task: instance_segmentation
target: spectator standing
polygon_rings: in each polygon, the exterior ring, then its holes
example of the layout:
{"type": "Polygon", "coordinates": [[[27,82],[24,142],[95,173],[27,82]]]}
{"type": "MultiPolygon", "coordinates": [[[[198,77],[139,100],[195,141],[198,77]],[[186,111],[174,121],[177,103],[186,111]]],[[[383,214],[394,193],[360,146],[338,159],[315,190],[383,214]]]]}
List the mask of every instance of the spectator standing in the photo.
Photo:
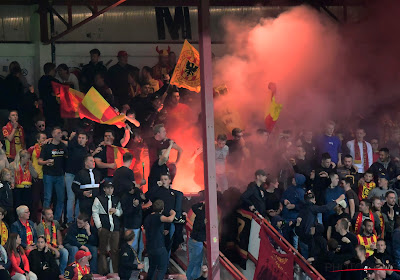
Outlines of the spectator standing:
{"type": "Polygon", "coordinates": [[[203,201],[192,206],[192,210],[195,215],[195,219],[193,225],[193,229],[189,241],[189,263],[186,274],[188,280],[193,280],[198,278],[201,274],[201,269],[203,261],[203,244],[206,240],[206,226],[205,209],[205,205],[203,201]]]}
{"type": "Polygon", "coordinates": [[[15,207],[22,205],[27,205],[31,210],[32,206],[32,187],[33,179],[38,177],[38,175],[30,161],[30,154],[25,150],[20,150],[17,155],[14,161],[10,164],[10,169],[12,172],[14,178],[14,182],[15,186],[13,190],[14,203],[15,207]]]}
{"type": "Polygon", "coordinates": [[[88,153],[88,149],[87,145],[88,141],[88,135],[85,133],[79,133],[73,132],[70,137],[70,141],[68,143],[68,157],[66,161],[65,177],[65,181],[67,193],[67,222],[70,223],[74,222],[74,212],[76,218],[79,213],[79,204],[76,203],[75,196],[72,186],[77,173],[84,168],[85,158],[88,153]]]}
{"type": "Polygon", "coordinates": [[[60,114],[60,106],[53,91],[51,82],[55,82],[59,83],[59,81],[55,78],[56,74],[56,65],[52,63],[46,63],[43,68],[45,75],[41,77],[38,83],[39,94],[40,98],[43,102],[43,109],[44,115],[50,126],[60,125],[62,120],[60,114]]]}
{"type": "Polygon", "coordinates": [[[120,105],[121,106],[128,103],[129,95],[128,97],[129,89],[128,76],[129,72],[134,70],[139,71],[138,68],[128,64],[128,53],[125,51],[119,51],[117,55],[118,59],[118,63],[110,67],[108,71],[108,77],[110,81],[110,85],[112,89],[114,95],[120,105]]]}
{"type": "Polygon", "coordinates": [[[172,209],[169,212],[169,216],[163,215],[164,211],[164,202],[161,200],[156,200],[153,204],[152,213],[145,218],[144,225],[147,240],[152,240],[152,242],[147,242],[147,249],[149,256],[149,262],[148,279],[157,280],[162,280],[167,270],[169,257],[165,244],[164,235],[169,233],[165,233],[165,223],[172,223],[175,217],[176,212],[172,209]]]}
{"type": "Polygon", "coordinates": [[[69,68],[66,64],[61,64],[56,68],[58,75],[55,77],[64,84],[69,86],[74,89],[78,91],[80,91],[79,85],[79,81],[75,75],[76,74],[70,73],[69,68]]]}
{"type": "Polygon", "coordinates": [[[18,123],[18,113],[15,109],[14,111],[10,111],[9,116],[9,122],[2,128],[3,135],[5,139],[6,153],[7,158],[13,161],[15,157],[20,150],[25,149],[25,136],[23,127],[18,123]]]}
{"type": "Polygon", "coordinates": [[[134,231],[130,230],[126,230],[124,233],[124,242],[121,247],[119,255],[120,260],[119,271],[118,273],[121,280],[139,279],[139,271],[144,268],[144,264],[141,263],[137,253],[133,247],[133,243],[135,239],[135,235],[134,231]]]}
{"type": "Polygon", "coordinates": [[[64,178],[65,168],[65,164],[67,156],[67,146],[61,141],[62,135],[62,130],[58,127],[54,127],[52,133],[52,139],[50,143],[43,145],[38,163],[43,166],[44,199],[44,207],[50,207],[54,190],[56,193],[57,201],[55,209],[55,219],[60,220],[64,206],[65,188],[64,178]]]}
{"type": "Polygon", "coordinates": [[[11,172],[9,169],[5,168],[1,170],[0,175],[1,179],[0,186],[0,207],[1,207],[5,210],[7,214],[5,220],[10,224],[14,223],[16,219],[15,218],[15,211],[13,195],[12,178],[11,172]]]}
{"type": "Polygon", "coordinates": [[[359,200],[357,195],[351,187],[352,182],[353,184],[353,179],[348,177],[341,181],[341,185],[342,185],[345,192],[346,198],[347,201],[349,206],[349,210],[350,218],[353,219],[355,214],[359,212],[359,200]]]}
{"type": "Polygon", "coordinates": [[[318,149],[320,156],[324,153],[328,153],[331,155],[332,161],[333,162],[340,167],[341,165],[341,143],[340,139],[336,136],[334,136],[335,126],[337,125],[332,121],[330,121],[325,124],[325,128],[324,135],[319,138],[317,142],[317,151],[318,149]]]}
{"type": "Polygon", "coordinates": [[[95,162],[93,156],[87,155],[84,159],[85,168],[79,171],[74,178],[72,188],[75,194],[76,199],[79,204],[80,212],[90,216],[92,215],[92,207],[95,197],[100,194],[100,184],[102,181],[102,177],[100,172],[95,169],[95,162]]]}
{"type": "Polygon", "coordinates": [[[219,191],[223,192],[227,190],[229,186],[228,184],[228,180],[226,174],[226,160],[229,154],[229,148],[226,144],[227,140],[226,134],[222,134],[217,136],[217,143],[215,148],[216,166],[216,180],[217,186],[219,191]]]}
{"type": "Polygon", "coordinates": [[[356,133],[356,139],[347,142],[347,147],[350,151],[350,155],[354,158],[354,164],[357,168],[359,173],[363,173],[369,169],[373,162],[373,153],[371,144],[365,141],[364,139],[366,135],[364,128],[357,128],[356,133]]]}
{"type": "Polygon", "coordinates": [[[258,212],[264,217],[266,216],[265,193],[265,183],[267,179],[267,175],[268,175],[265,171],[260,169],[255,172],[255,181],[249,184],[246,191],[241,195],[241,200],[243,204],[243,208],[247,210],[248,209],[253,212],[258,212]]]}
{"type": "Polygon", "coordinates": [[[114,273],[118,273],[119,261],[118,257],[119,243],[120,217],[122,213],[120,198],[113,195],[114,189],[112,183],[106,183],[103,188],[104,190],[104,195],[100,195],[95,198],[92,208],[92,215],[99,234],[99,272],[101,275],[105,275],[109,273],[107,266],[107,260],[106,260],[108,248],[110,249],[112,264],[114,273]]]}
{"type": "Polygon", "coordinates": [[[98,49],[92,49],[90,52],[90,62],[82,67],[81,78],[82,90],[86,93],[94,83],[95,75],[100,73],[104,74],[107,72],[107,68],[104,66],[102,61],[100,61],[99,62],[101,53],[98,49]]]}

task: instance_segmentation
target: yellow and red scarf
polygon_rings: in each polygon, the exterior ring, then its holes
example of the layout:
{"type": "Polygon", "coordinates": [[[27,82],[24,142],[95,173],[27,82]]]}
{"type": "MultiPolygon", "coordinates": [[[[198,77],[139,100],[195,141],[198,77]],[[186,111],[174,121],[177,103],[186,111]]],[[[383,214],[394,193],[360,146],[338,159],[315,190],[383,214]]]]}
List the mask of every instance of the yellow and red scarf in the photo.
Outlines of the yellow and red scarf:
{"type": "Polygon", "coordinates": [[[363,156],[362,158],[361,157],[361,152],[357,140],[354,140],[354,151],[355,155],[354,162],[356,164],[361,164],[362,162],[362,160],[363,157],[364,161],[363,165],[364,171],[365,172],[369,167],[369,161],[367,148],[366,141],[363,141],[363,145],[362,152],[363,156]]]}
{"type": "Polygon", "coordinates": [[[359,185],[359,192],[358,196],[360,201],[368,198],[369,192],[376,187],[376,186],[375,182],[371,181],[372,182],[364,182],[364,184],[363,185],[359,185]]]}
{"type": "Polygon", "coordinates": [[[41,156],[40,155],[42,147],[39,143],[36,143],[34,146],[35,155],[37,159],[41,156]]]}
{"type": "MultiPolygon", "coordinates": [[[[361,229],[363,221],[363,214],[364,213],[360,212],[357,217],[355,224],[355,229],[354,227],[355,234],[360,234],[361,229]]],[[[374,216],[371,210],[369,213],[369,219],[373,222],[374,226],[375,224],[374,216]]],[[[376,234],[375,227],[374,229],[374,234],[376,234]]]]}
{"type": "Polygon", "coordinates": [[[377,212],[380,222],[381,233],[380,238],[384,239],[385,227],[384,218],[382,213],[380,211],[378,214],[377,212]]]}
{"type": "Polygon", "coordinates": [[[371,246],[374,242],[376,245],[377,241],[377,236],[378,235],[374,234],[371,236],[363,236],[359,234],[358,233],[357,237],[359,245],[361,245],[365,247],[366,251],[366,258],[367,258],[372,255],[373,255],[374,251],[371,247],[371,246]]]}
{"type": "Polygon", "coordinates": [[[42,221],[42,222],[44,229],[45,237],[47,245],[48,244],[55,248],[58,246],[57,243],[57,234],[55,224],[53,220],[51,224],[51,229],[52,233],[50,235],[50,230],[43,218],[42,221]]]}
{"type": "Polygon", "coordinates": [[[8,230],[6,225],[2,220],[0,228],[1,238],[1,245],[4,246],[8,239],[8,230]]]}
{"type": "Polygon", "coordinates": [[[77,269],[78,275],[78,280],[82,280],[80,279],[85,275],[89,274],[90,271],[88,267],[87,266],[81,267],[78,262],[73,263],[75,264],[77,269]]]}
{"type": "Polygon", "coordinates": [[[32,185],[32,179],[31,174],[29,168],[29,163],[30,162],[26,163],[24,170],[22,168],[20,164],[19,167],[16,171],[15,169],[15,184],[17,188],[25,188],[25,186],[30,185],[32,185]]]}
{"type": "Polygon", "coordinates": [[[26,244],[28,245],[32,245],[33,243],[33,236],[32,231],[30,226],[29,221],[28,222],[27,220],[25,225],[20,219],[21,224],[25,227],[26,231],[26,237],[27,235],[26,244]]]}
{"type": "MultiPolygon", "coordinates": [[[[8,158],[10,158],[14,159],[16,155],[19,151],[20,149],[16,150],[16,144],[21,145],[21,148],[25,147],[25,138],[24,131],[21,125],[18,125],[17,129],[19,137],[14,137],[14,138],[11,142],[7,140],[5,141],[6,147],[6,154],[8,158]],[[16,138],[19,138],[18,143],[16,142],[16,138]]],[[[11,134],[13,129],[13,125],[9,122],[2,128],[4,138],[11,134]]]]}

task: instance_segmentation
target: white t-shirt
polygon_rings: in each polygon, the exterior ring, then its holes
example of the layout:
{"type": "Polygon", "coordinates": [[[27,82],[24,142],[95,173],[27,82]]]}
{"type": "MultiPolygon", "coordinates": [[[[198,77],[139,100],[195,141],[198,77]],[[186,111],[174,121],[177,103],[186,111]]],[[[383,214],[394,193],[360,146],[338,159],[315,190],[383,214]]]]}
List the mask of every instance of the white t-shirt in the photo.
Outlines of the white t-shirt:
{"type": "Polygon", "coordinates": [[[61,79],[61,78],[57,73],[56,80],[57,78],[60,82],[65,83],[72,83],[72,88],[78,91],[80,91],[79,84],[79,82],[76,76],[72,73],[70,73],[69,76],[68,80],[65,80],[61,79]]]}

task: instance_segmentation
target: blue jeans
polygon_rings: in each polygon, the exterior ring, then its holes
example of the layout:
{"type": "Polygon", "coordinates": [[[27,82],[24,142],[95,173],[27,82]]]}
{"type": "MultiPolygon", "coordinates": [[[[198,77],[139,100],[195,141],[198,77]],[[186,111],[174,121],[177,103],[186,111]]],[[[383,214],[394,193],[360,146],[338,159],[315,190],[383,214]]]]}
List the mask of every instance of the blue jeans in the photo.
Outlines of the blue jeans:
{"type": "MultiPolygon", "coordinates": [[[[98,251],[97,247],[90,245],[87,244],[83,246],[85,246],[88,248],[92,256],[92,257],[89,263],[90,263],[90,269],[91,273],[96,274],[97,274],[98,270],[97,269],[97,257],[98,251]]],[[[64,244],[65,248],[67,249],[69,254],[68,259],[68,263],[71,263],[75,261],[75,254],[78,252],[79,248],[75,246],[73,246],[69,244],[64,244]]]]}
{"type": "Polygon", "coordinates": [[[188,246],[189,252],[189,265],[188,265],[186,274],[187,280],[193,280],[199,278],[201,274],[201,269],[203,261],[203,242],[199,242],[191,238],[190,237],[188,246]]]}
{"type": "Polygon", "coordinates": [[[129,229],[125,228],[125,231],[130,230],[131,230],[134,232],[135,236],[132,246],[133,249],[137,252],[139,260],[142,261],[142,254],[144,249],[144,245],[142,237],[142,233],[141,228],[137,229],[129,229]]]}
{"type": "Polygon", "coordinates": [[[57,203],[55,209],[54,219],[59,221],[61,218],[62,213],[64,205],[65,189],[65,187],[64,176],[56,176],[44,175],[43,177],[44,189],[44,207],[50,207],[51,201],[52,201],[52,197],[53,189],[55,190],[57,198],[57,203]]]}
{"type": "Polygon", "coordinates": [[[61,248],[63,249],[58,249],[60,253],[60,259],[59,257],[60,266],[59,264],[60,274],[63,275],[66,267],[67,267],[68,263],[68,256],[69,254],[67,249],[65,248],[61,248]]]}
{"type": "MultiPolygon", "coordinates": [[[[75,211],[74,210],[75,199],[75,195],[72,189],[72,186],[75,175],[70,173],[65,173],[65,181],[67,193],[67,220],[69,223],[74,222],[74,211],[75,213],[76,218],[79,214],[79,207],[77,203],[75,206],[75,211]]],[[[78,202],[77,199],[76,202],[78,202]]]]}
{"type": "Polygon", "coordinates": [[[169,260],[167,251],[165,247],[161,247],[153,250],[148,250],[149,266],[148,275],[147,279],[152,280],[163,280],[164,276],[167,271],[168,265],[169,260]]]}
{"type": "Polygon", "coordinates": [[[173,223],[172,222],[170,227],[168,236],[169,238],[166,243],[166,247],[168,252],[168,259],[170,258],[172,245],[173,241],[173,236],[175,232],[175,224],[173,223]]]}

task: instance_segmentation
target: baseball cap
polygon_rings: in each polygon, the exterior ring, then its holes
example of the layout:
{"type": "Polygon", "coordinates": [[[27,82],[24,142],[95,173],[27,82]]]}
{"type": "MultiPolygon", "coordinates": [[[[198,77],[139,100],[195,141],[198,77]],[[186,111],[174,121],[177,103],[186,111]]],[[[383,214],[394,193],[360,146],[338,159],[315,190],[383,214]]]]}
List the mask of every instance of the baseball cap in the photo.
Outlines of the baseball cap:
{"type": "Polygon", "coordinates": [[[255,176],[259,176],[260,175],[264,176],[268,176],[268,175],[264,170],[260,169],[255,172],[255,176]]]}
{"type": "Polygon", "coordinates": [[[117,57],[124,56],[128,56],[128,53],[126,51],[122,51],[122,50],[118,52],[117,57]]]}
{"type": "Polygon", "coordinates": [[[345,200],[341,200],[338,204],[339,205],[345,209],[347,206],[347,204],[345,200]]]}
{"type": "Polygon", "coordinates": [[[379,176],[379,178],[381,178],[385,179],[389,181],[389,176],[384,173],[381,173],[379,176]]]}
{"type": "Polygon", "coordinates": [[[75,260],[78,261],[84,257],[92,255],[91,254],[90,252],[82,251],[84,250],[79,250],[75,255],[75,260]]]}

